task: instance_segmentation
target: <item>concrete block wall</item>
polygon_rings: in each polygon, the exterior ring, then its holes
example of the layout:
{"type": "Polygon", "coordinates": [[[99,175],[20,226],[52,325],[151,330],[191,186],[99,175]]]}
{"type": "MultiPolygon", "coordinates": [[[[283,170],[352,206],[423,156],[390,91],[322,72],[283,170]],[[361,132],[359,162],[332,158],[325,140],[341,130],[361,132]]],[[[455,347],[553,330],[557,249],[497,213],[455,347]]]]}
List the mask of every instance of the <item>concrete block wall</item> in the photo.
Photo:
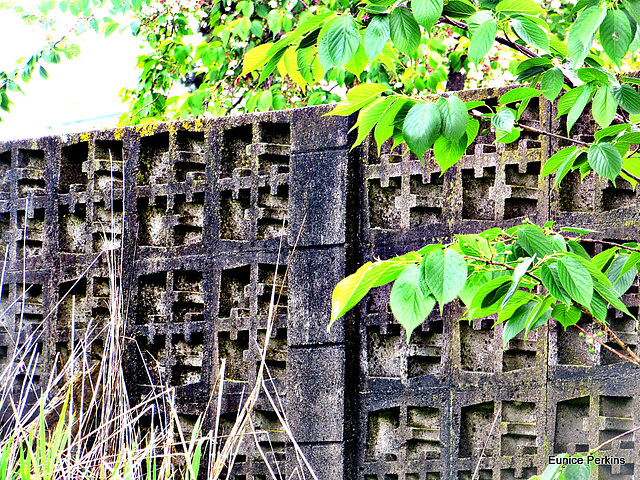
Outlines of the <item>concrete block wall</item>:
{"type": "MultiPolygon", "coordinates": [[[[19,321],[35,329],[103,248],[103,232],[112,232],[122,241],[125,270],[123,280],[131,339],[126,366],[133,401],[148,391],[149,378],[176,387],[181,420],[188,426],[206,409],[221,360],[227,360],[221,424],[229,430],[247,389],[255,379],[273,281],[283,286],[266,363],[284,403],[296,438],[321,478],[371,480],[470,480],[496,414],[499,419],[486,447],[478,478],[497,480],[525,479],[544,470],[550,454],[581,452],[638,424],[638,372],[596,345],[593,351],[575,334],[550,325],[502,347],[501,326],[492,329],[493,319],[460,323],[461,308],[450,305],[442,317],[435,312],[409,342],[388,309],[389,288],[378,288],[327,333],[332,287],[366,260],[390,257],[454,235],[517,224],[527,218],[538,224],[554,219],[559,225],[578,225],[598,230],[601,238],[616,241],[638,239],[638,196],[621,180],[616,186],[591,176],[582,183],[570,175],[556,191],[539,171],[559,143],[525,131],[516,144],[496,146],[489,124],[484,122],[463,160],[443,174],[428,152],[422,163],[407,151],[383,145],[380,155],[371,139],[351,150],[353,118],[324,116],[329,107],[315,108],[139,127],[0,144],[0,244],[9,248],[0,309],[28,288],[25,305],[16,304],[3,321],[7,331],[0,335],[0,362],[10,354],[19,321]]],[[[75,287],[76,336],[107,317],[108,278],[104,261],[99,261],[75,287]]],[[[69,354],[72,304],[69,296],[47,322],[40,373],[42,382],[55,353],[69,354]]],[[[271,432],[269,452],[282,464],[286,479],[293,469],[294,453],[267,399],[259,399],[254,418],[256,425],[271,432]]],[[[640,461],[635,436],[614,443],[612,452],[627,459],[624,467],[600,467],[599,478],[630,479],[640,474],[640,461]]],[[[248,441],[232,474],[233,480],[266,479],[268,474],[262,459],[248,441]]],[[[522,120],[531,126],[562,133],[552,105],[533,99],[522,120]]],[[[637,348],[637,324],[611,313],[611,327],[637,348]]],[[[462,93],[465,100],[483,99],[495,104],[504,91],[489,89],[462,93]]],[[[637,284],[623,299],[637,315],[639,303],[637,284]]],[[[591,140],[594,126],[583,120],[576,130],[582,140],[591,140]]]]}

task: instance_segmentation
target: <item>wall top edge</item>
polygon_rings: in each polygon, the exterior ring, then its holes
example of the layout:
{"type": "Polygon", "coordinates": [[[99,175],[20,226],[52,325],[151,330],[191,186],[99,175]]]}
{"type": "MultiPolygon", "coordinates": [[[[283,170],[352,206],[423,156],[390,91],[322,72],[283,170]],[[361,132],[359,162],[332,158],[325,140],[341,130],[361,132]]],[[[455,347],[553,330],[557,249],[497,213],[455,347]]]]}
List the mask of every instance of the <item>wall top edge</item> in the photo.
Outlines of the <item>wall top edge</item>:
{"type": "MultiPolygon", "coordinates": [[[[200,118],[152,123],[121,127],[99,129],[77,132],[54,134],[41,137],[33,137],[11,140],[0,141],[0,150],[7,150],[13,146],[21,148],[39,148],[51,142],[58,142],[62,144],[71,144],[89,140],[91,138],[120,140],[135,136],[144,137],[164,132],[177,130],[206,131],[228,125],[232,127],[239,124],[266,121],[291,121],[294,116],[307,114],[320,115],[330,112],[336,104],[305,107],[278,111],[259,112],[210,118],[200,118]]],[[[470,101],[497,96],[520,85],[511,85],[503,87],[489,87],[477,89],[447,92],[443,94],[426,96],[428,98],[436,98],[441,96],[458,95],[465,101],[470,101]]]]}

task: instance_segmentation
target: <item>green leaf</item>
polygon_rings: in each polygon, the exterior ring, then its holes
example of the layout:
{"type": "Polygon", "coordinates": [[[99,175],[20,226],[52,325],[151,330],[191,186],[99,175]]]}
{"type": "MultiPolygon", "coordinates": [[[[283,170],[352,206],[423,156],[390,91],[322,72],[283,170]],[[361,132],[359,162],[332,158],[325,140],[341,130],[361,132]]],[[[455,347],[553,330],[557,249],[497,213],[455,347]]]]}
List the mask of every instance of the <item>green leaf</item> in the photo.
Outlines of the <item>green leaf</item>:
{"type": "MultiPolygon", "coordinates": [[[[616,308],[630,317],[635,318],[629,311],[624,303],[622,303],[618,297],[618,292],[614,291],[612,287],[607,287],[598,282],[594,282],[594,288],[597,293],[614,307],[616,308]]],[[[606,310],[604,314],[606,320],[606,310]]]]}
{"type": "Polygon", "coordinates": [[[612,259],[620,249],[617,247],[613,247],[603,251],[592,258],[592,262],[594,266],[602,271],[606,271],[605,266],[608,268],[612,259]]]}
{"type": "Polygon", "coordinates": [[[405,140],[410,149],[421,159],[426,152],[433,144],[440,134],[442,124],[440,111],[434,103],[428,102],[418,102],[410,109],[405,118],[402,133],[405,140]]]}
{"type": "MultiPolygon", "coordinates": [[[[626,131],[632,127],[628,124],[619,124],[617,125],[613,125],[602,129],[595,133],[594,137],[596,141],[609,136],[614,137],[618,136],[621,132],[626,131]]],[[[618,139],[624,143],[633,143],[625,140],[618,139]]]]}
{"type": "Polygon", "coordinates": [[[582,86],[583,87],[575,102],[571,107],[568,113],[567,118],[567,132],[570,133],[571,129],[584,110],[588,102],[590,101],[595,87],[591,84],[587,84],[582,86]]]}
{"type": "Polygon", "coordinates": [[[527,338],[528,332],[541,326],[547,323],[551,315],[551,309],[550,311],[551,304],[555,302],[555,300],[552,296],[548,295],[542,301],[538,301],[537,305],[532,314],[529,318],[525,330],[525,341],[527,338]]]}
{"type": "Polygon", "coordinates": [[[442,14],[444,5],[443,0],[412,0],[411,3],[412,10],[416,21],[428,31],[430,31],[442,14]]]}
{"type": "Polygon", "coordinates": [[[526,44],[531,45],[545,52],[549,50],[549,40],[544,30],[533,22],[523,17],[516,19],[512,19],[511,25],[514,31],[526,44]]]}
{"type": "Polygon", "coordinates": [[[370,61],[373,61],[381,52],[390,37],[389,17],[385,15],[381,16],[375,15],[371,20],[365,31],[364,42],[364,46],[366,54],[370,61]]]}
{"type": "Polygon", "coordinates": [[[346,65],[354,56],[360,44],[361,38],[359,33],[358,26],[354,18],[347,14],[338,17],[331,25],[327,32],[321,39],[319,45],[319,59],[323,68],[327,70],[333,67],[340,67],[346,65]]]}
{"type": "Polygon", "coordinates": [[[391,290],[389,303],[393,314],[396,319],[405,329],[407,333],[407,343],[409,343],[410,337],[413,330],[424,322],[432,310],[435,304],[435,300],[428,292],[424,291],[419,280],[420,270],[420,266],[412,264],[406,267],[395,281],[391,290]]]}
{"type": "Polygon", "coordinates": [[[618,139],[621,142],[635,144],[640,144],[640,132],[630,132],[625,134],[618,139]]]}
{"type": "Polygon", "coordinates": [[[513,283],[511,285],[502,303],[501,308],[504,309],[506,305],[509,301],[518,287],[521,279],[526,273],[533,262],[535,258],[535,253],[533,257],[528,257],[523,259],[523,261],[516,266],[512,274],[513,283]]]}
{"type": "Polygon", "coordinates": [[[497,4],[496,9],[497,12],[509,12],[525,14],[536,15],[540,14],[544,12],[540,6],[536,2],[532,0],[502,0],[497,4]]]}
{"type": "Polygon", "coordinates": [[[543,74],[540,85],[543,95],[550,101],[554,101],[561,91],[564,83],[564,76],[561,70],[557,67],[548,70],[543,74]]]}
{"type": "Polygon", "coordinates": [[[442,135],[448,139],[454,141],[459,140],[465,134],[469,118],[465,104],[457,96],[450,96],[447,98],[440,98],[436,104],[440,110],[442,123],[442,135]]]}
{"type": "Polygon", "coordinates": [[[503,308],[501,305],[498,315],[498,322],[496,323],[501,323],[511,318],[515,311],[521,306],[525,304],[536,297],[533,294],[527,291],[521,290],[516,290],[511,298],[503,308]]]}
{"type": "Polygon", "coordinates": [[[347,91],[346,99],[338,104],[330,113],[330,115],[335,115],[346,116],[351,114],[367,105],[389,88],[386,85],[373,83],[364,83],[354,87],[348,93],[347,91]]]}
{"type": "Polygon", "coordinates": [[[405,7],[396,7],[390,15],[390,36],[395,46],[402,52],[412,57],[416,54],[421,38],[420,29],[411,11],[405,7]]]}
{"type": "Polygon", "coordinates": [[[515,311],[510,319],[506,323],[503,330],[503,348],[506,349],[507,343],[524,330],[533,311],[538,304],[538,302],[530,301],[529,302],[521,306],[515,311]]]}
{"type": "Polygon", "coordinates": [[[273,44],[271,43],[266,43],[255,47],[245,53],[243,60],[243,66],[241,75],[245,75],[250,72],[254,70],[264,64],[267,60],[267,53],[270,49],[273,44]]]}
{"type": "Polygon", "coordinates": [[[559,151],[546,161],[541,171],[541,176],[543,177],[555,172],[560,166],[563,163],[569,158],[577,156],[578,152],[578,147],[572,146],[563,149],[559,151]]]}
{"type": "Polygon", "coordinates": [[[551,295],[557,299],[567,304],[571,304],[571,299],[568,293],[561,284],[557,269],[557,264],[555,261],[554,263],[544,264],[541,267],[540,273],[542,282],[544,286],[551,295]]]}
{"type": "Polygon", "coordinates": [[[46,69],[42,66],[40,66],[39,69],[39,73],[42,78],[46,80],[47,79],[49,78],[49,75],[46,69]]]}
{"type": "Polygon", "coordinates": [[[568,91],[559,99],[557,107],[558,113],[556,120],[562,115],[567,114],[576,101],[577,99],[585,88],[585,84],[568,91]]]}
{"type": "Polygon", "coordinates": [[[570,326],[577,324],[580,319],[581,315],[581,311],[574,306],[562,303],[554,305],[551,316],[555,319],[566,329],[570,326]]]}
{"type": "Polygon", "coordinates": [[[558,472],[562,469],[562,465],[559,464],[557,465],[550,464],[544,471],[541,477],[540,476],[540,480],[556,480],[558,472]]]}
{"type": "Polygon", "coordinates": [[[636,22],[636,23],[640,23],[640,0],[622,0],[622,4],[625,8],[625,9],[629,14],[636,22]]]}
{"type": "Polygon", "coordinates": [[[360,110],[359,116],[357,121],[353,128],[358,128],[358,136],[352,146],[352,149],[361,144],[383,115],[391,104],[395,101],[395,97],[389,96],[390,97],[377,98],[374,102],[360,110]]]}
{"type": "Polygon", "coordinates": [[[620,60],[625,56],[629,48],[632,38],[630,22],[626,14],[620,10],[608,10],[605,18],[600,25],[600,40],[605,52],[616,64],[620,64],[620,60]]]}
{"type": "Polygon", "coordinates": [[[473,32],[468,52],[468,56],[472,63],[477,64],[486,56],[493,44],[497,33],[497,24],[495,18],[490,18],[492,19],[476,27],[475,31],[473,32]]]}
{"type": "Polygon", "coordinates": [[[617,82],[616,77],[610,78],[608,72],[606,73],[599,68],[587,67],[582,68],[578,69],[577,74],[579,79],[586,83],[594,82],[600,85],[604,85],[609,83],[611,81],[617,82]]]}
{"type": "Polygon", "coordinates": [[[471,3],[466,0],[451,0],[445,4],[443,10],[443,14],[449,17],[454,18],[466,18],[476,13],[476,7],[471,3]]]}
{"type": "Polygon", "coordinates": [[[469,312],[469,319],[480,318],[490,315],[499,311],[501,307],[501,300],[508,291],[512,282],[511,276],[507,275],[496,278],[484,284],[478,289],[471,302],[471,306],[469,312]]]}
{"type": "Polygon", "coordinates": [[[444,250],[440,249],[431,252],[423,261],[420,268],[424,279],[431,293],[439,303],[441,313],[442,313],[444,304],[448,303],[457,297],[459,293],[463,288],[465,284],[467,276],[467,266],[465,261],[457,251],[449,248],[444,250]]]}
{"type": "Polygon", "coordinates": [[[523,61],[518,64],[516,68],[516,74],[520,74],[525,71],[531,68],[536,67],[543,67],[543,69],[551,68],[553,65],[549,58],[541,57],[535,57],[523,61]]]}
{"type": "Polygon", "coordinates": [[[459,161],[465,153],[467,147],[466,134],[460,140],[453,141],[443,136],[438,137],[434,143],[433,148],[434,155],[438,164],[441,168],[443,172],[450,167],[459,161]]]}
{"type": "Polygon", "coordinates": [[[585,460],[584,463],[578,464],[570,464],[565,467],[564,474],[565,480],[589,480],[591,473],[591,469],[585,460]]]}
{"type": "Polygon", "coordinates": [[[108,23],[104,30],[104,36],[107,37],[111,35],[117,28],[119,25],[119,24],[115,22],[112,22],[108,23]]]}
{"type": "Polygon", "coordinates": [[[601,233],[597,231],[589,229],[572,227],[562,227],[560,231],[563,232],[567,232],[576,233],[582,236],[591,233],[601,233]]]}
{"type": "Polygon", "coordinates": [[[623,275],[635,267],[637,268],[637,265],[640,260],[640,252],[636,252],[634,250],[631,254],[627,256],[627,259],[625,264],[622,270],[621,269],[621,274],[623,275]]]}
{"type": "Polygon", "coordinates": [[[515,121],[515,114],[513,110],[505,107],[501,107],[496,114],[493,115],[491,121],[492,123],[497,129],[510,132],[513,129],[515,121]]]}
{"type": "Polygon", "coordinates": [[[620,296],[626,293],[633,283],[637,275],[637,268],[633,268],[625,273],[622,273],[624,267],[627,261],[627,255],[621,255],[614,259],[614,260],[608,269],[606,273],[607,278],[610,280],[613,288],[618,294],[620,296]]]}
{"type": "Polygon", "coordinates": [[[601,144],[590,145],[588,152],[588,160],[591,167],[600,175],[611,180],[615,184],[615,180],[621,172],[622,164],[622,159],[617,149],[610,144],[606,143],[599,143],[601,144]]]}
{"type": "Polygon", "coordinates": [[[501,96],[499,100],[499,104],[504,105],[514,102],[516,102],[540,96],[542,92],[534,88],[526,87],[518,87],[507,92],[501,96]]]}
{"type": "Polygon", "coordinates": [[[563,287],[575,301],[585,306],[589,306],[593,295],[593,283],[592,278],[587,268],[575,258],[566,256],[559,259],[557,263],[558,276],[563,287]]]}
{"type": "Polygon", "coordinates": [[[634,88],[626,84],[620,86],[612,85],[610,88],[612,95],[621,107],[628,112],[635,115],[640,113],[640,95],[634,88]]]}
{"type": "Polygon", "coordinates": [[[459,245],[460,249],[463,254],[478,257],[491,258],[492,256],[491,248],[487,239],[480,235],[470,234],[472,235],[456,235],[459,241],[459,245]]]}
{"type": "Polygon", "coordinates": [[[592,6],[582,11],[578,16],[576,20],[571,27],[567,39],[567,44],[569,57],[573,60],[574,68],[581,66],[589,52],[592,44],[594,35],[606,15],[606,8],[603,6],[592,6]]]}
{"type": "Polygon", "coordinates": [[[381,147],[384,142],[393,135],[394,126],[393,122],[396,116],[405,103],[406,104],[408,100],[404,98],[398,98],[387,110],[380,119],[380,120],[376,126],[374,133],[374,137],[378,148],[378,154],[380,154],[381,147]]]}
{"type": "Polygon", "coordinates": [[[517,243],[531,256],[536,255],[541,258],[552,254],[553,250],[550,238],[544,234],[539,227],[532,225],[526,225],[518,228],[517,233],[517,243]]]}
{"type": "Polygon", "coordinates": [[[383,285],[396,279],[407,266],[413,264],[417,265],[421,260],[421,256],[414,252],[410,253],[384,261],[368,262],[360,267],[356,272],[340,281],[334,289],[332,296],[332,314],[328,329],[334,321],[342,316],[352,308],[374,287],[383,285]]]}
{"type": "Polygon", "coordinates": [[[609,126],[615,117],[616,111],[618,104],[610,92],[608,84],[597,89],[592,104],[592,112],[594,119],[598,125],[602,128],[609,126]]]}

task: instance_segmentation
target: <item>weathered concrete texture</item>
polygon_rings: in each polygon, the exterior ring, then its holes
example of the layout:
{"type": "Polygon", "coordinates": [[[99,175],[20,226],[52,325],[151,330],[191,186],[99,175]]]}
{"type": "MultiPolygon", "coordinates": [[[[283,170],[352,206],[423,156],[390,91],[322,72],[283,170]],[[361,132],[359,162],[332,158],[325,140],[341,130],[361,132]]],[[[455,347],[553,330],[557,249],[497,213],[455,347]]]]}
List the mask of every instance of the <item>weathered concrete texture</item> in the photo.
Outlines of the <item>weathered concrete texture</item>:
{"type": "MultiPolygon", "coordinates": [[[[73,284],[104,246],[104,233],[113,234],[124,246],[125,275],[122,279],[130,322],[126,369],[133,401],[148,392],[149,379],[176,387],[180,418],[188,430],[206,407],[222,359],[226,362],[221,428],[227,434],[257,373],[273,283],[280,295],[266,364],[301,447],[321,478],[353,480],[470,480],[494,420],[495,426],[484,453],[478,478],[496,480],[525,479],[542,471],[550,454],[582,452],[638,424],[639,373],[610,352],[552,324],[502,346],[502,325],[493,328],[493,318],[460,324],[461,307],[449,304],[442,317],[435,311],[407,344],[404,330],[393,320],[388,305],[389,287],[378,288],[327,333],[333,286],[365,261],[393,256],[433,241],[447,241],[455,233],[477,232],[497,225],[507,227],[525,220],[592,227],[600,238],[618,242],[638,238],[639,201],[628,183],[568,176],[557,191],[539,174],[546,160],[562,144],[525,131],[515,144],[497,146],[487,122],[460,162],[443,174],[429,152],[421,161],[404,149],[382,145],[380,155],[372,139],[351,151],[353,117],[327,117],[328,106],[298,110],[148,126],[0,144],[0,238],[9,251],[0,308],[5,308],[27,288],[25,308],[20,302],[10,309],[0,336],[0,363],[10,355],[20,321],[33,330],[73,285],[76,336],[107,320],[108,276],[103,258],[79,283],[73,284]],[[293,251],[287,280],[284,269],[293,251]]],[[[295,453],[266,397],[259,398],[253,418],[261,444],[282,466],[285,479],[294,471],[295,453]]],[[[69,295],[48,322],[37,381],[42,381],[54,354],[69,355],[73,303],[69,295]]],[[[607,454],[626,458],[626,465],[599,469],[599,479],[630,479],[640,476],[639,448],[633,435],[614,442],[607,454]]],[[[268,479],[268,469],[250,441],[240,450],[232,480],[268,479]]],[[[551,104],[533,99],[521,120],[531,126],[563,133],[551,104]]],[[[637,324],[610,312],[610,326],[636,350],[638,343],[637,324]]],[[[504,89],[460,93],[466,101],[481,99],[495,105],[504,89]]],[[[582,119],[571,134],[592,142],[594,125],[582,119]]],[[[637,284],[622,298],[636,315],[640,304],[637,284]]]]}

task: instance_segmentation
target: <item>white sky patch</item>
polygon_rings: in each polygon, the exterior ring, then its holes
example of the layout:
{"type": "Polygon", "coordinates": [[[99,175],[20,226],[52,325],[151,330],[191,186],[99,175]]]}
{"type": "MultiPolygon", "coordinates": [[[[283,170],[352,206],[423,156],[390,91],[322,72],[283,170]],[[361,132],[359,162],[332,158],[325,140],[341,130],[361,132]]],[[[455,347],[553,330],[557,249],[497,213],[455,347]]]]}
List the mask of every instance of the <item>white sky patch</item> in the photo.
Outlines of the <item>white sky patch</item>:
{"type": "MultiPolygon", "coordinates": [[[[76,40],[80,47],[80,56],[69,60],[61,53],[61,63],[56,65],[42,63],[49,74],[49,80],[41,79],[37,68],[27,84],[19,83],[25,94],[10,91],[11,113],[0,112],[0,140],[38,137],[46,135],[111,127],[115,126],[119,116],[126,109],[117,93],[125,86],[131,88],[136,85],[139,73],[136,69],[137,56],[141,53],[139,39],[132,36],[128,29],[121,33],[117,30],[107,38],[92,31],[85,32],[76,40]]],[[[21,57],[28,58],[45,44],[45,34],[39,27],[26,25],[18,16],[5,10],[0,10],[0,60],[0,70],[13,71],[16,67],[15,60],[21,57]]]]}

